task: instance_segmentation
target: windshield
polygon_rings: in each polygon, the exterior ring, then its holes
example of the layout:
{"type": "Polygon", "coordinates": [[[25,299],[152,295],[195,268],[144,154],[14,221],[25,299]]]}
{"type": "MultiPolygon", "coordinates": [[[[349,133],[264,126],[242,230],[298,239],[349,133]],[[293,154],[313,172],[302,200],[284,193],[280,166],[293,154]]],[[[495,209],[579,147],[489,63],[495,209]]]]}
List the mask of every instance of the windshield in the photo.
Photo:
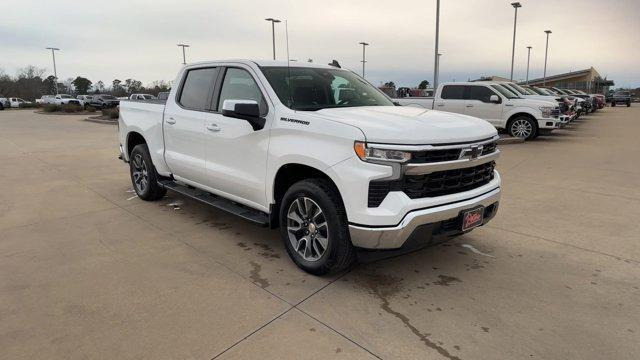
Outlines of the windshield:
{"type": "Polygon", "coordinates": [[[518,98],[518,96],[512,92],[512,91],[505,87],[501,85],[491,85],[492,88],[499,92],[504,96],[509,99],[513,99],[518,98]]]}
{"type": "Polygon", "coordinates": [[[531,95],[539,95],[538,93],[534,91],[531,87],[527,86],[521,86],[522,89],[526,91],[526,94],[531,95]]]}
{"type": "Polygon", "coordinates": [[[524,95],[524,92],[514,86],[514,84],[510,83],[506,84],[499,84],[502,86],[506,88],[510,91],[518,96],[524,95]]]}
{"type": "Polygon", "coordinates": [[[314,111],[326,108],[370,106],[394,106],[393,102],[384,95],[377,89],[360,77],[349,71],[338,69],[293,67],[263,67],[262,70],[281,102],[291,109],[307,111],[314,111]]]}
{"type": "Polygon", "coordinates": [[[630,92],[626,91],[622,91],[620,92],[616,92],[615,95],[629,96],[630,94],[630,92]]]}
{"type": "Polygon", "coordinates": [[[533,95],[535,94],[531,94],[530,91],[525,88],[514,83],[510,83],[511,87],[516,89],[520,94],[525,95],[533,95]]]}
{"type": "Polygon", "coordinates": [[[141,96],[145,99],[153,99],[153,96],[151,95],[143,95],[141,96]]]}

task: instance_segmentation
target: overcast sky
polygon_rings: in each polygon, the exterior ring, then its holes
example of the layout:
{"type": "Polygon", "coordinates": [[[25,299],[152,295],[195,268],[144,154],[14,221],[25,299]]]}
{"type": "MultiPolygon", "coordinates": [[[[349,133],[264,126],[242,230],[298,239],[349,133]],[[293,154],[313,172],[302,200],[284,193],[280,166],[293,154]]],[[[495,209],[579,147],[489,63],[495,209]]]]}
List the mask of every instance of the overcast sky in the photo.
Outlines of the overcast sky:
{"type": "MultiPolygon", "coordinates": [[[[114,79],[136,78],[146,84],[156,80],[172,80],[182,61],[181,52],[176,44],[182,42],[192,45],[187,50],[187,62],[216,59],[271,57],[271,28],[265,17],[288,19],[290,58],[305,61],[309,58],[324,64],[335,58],[345,67],[360,72],[361,48],[358,42],[365,41],[371,44],[367,49],[367,79],[376,84],[393,79],[398,85],[415,86],[421,79],[433,79],[435,19],[435,0],[330,0],[316,1],[298,0],[170,1],[160,0],[148,1],[136,0],[118,1],[22,0],[0,10],[0,69],[12,75],[20,68],[30,64],[45,68],[52,74],[51,54],[44,47],[53,46],[61,48],[57,55],[58,78],[63,79],[79,75],[109,83],[114,79]]],[[[552,29],[549,48],[548,74],[578,70],[594,66],[602,75],[614,80],[617,86],[640,86],[640,1],[634,0],[522,0],[523,7],[519,8],[514,79],[525,79],[527,46],[532,46],[530,78],[542,77],[544,61],[545,29],[552,29]]],[[[507,0],[442,0],[440,25],[441,80],[465,80],[486,75],[509,76],[514,10],[507,0]]],[[[277,58],[286,59],[284,23],[276,25],[277,58]]]]}

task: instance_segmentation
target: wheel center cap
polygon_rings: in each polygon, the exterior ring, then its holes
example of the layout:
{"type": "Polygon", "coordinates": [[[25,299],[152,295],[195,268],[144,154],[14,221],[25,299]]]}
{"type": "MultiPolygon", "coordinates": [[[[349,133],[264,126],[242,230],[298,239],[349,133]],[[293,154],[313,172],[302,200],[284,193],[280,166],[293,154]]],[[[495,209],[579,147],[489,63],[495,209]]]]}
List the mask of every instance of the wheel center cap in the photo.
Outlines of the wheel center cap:
{"type": "Polygon", "coordinates": [[[308,229],[310,233],[314,233],[316,230],[316,225],[312,223],[310,223],[308,227],[308,229]]]}

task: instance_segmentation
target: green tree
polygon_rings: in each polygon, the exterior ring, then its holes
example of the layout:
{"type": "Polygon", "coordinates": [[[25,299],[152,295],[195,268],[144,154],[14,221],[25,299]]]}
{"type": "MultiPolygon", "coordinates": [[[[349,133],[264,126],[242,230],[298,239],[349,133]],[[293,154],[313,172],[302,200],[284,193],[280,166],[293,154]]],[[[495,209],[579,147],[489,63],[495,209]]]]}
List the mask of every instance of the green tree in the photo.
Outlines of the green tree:
{"type": "Polygon", "coordinates": [[[428,80],[424,80],[420,82],[418,86],[419,89],[427,89],[429,85],[430,84],[428,80]]]}
{"type": "Polygon", "coordinates": [[[56,79],[52,74],[45,79],[43,81],[43,93],[51,95],[55,94],[55,87],[56,79]]]}
{"type": "Polygon", "coordinates": [[[131,94],[134,93],[139,93],[140,91],[143,87],[141,82],[137,80],[133,79],[127,79],[125,80],[125,84],[124,86],[127,92],[131,94]]]}
{"type": "Polygon", "coordinates": [[[72,82],[72,83],[75,88],[77,93],[80,94],[87,94],[92,84],[92,83],[89,79],[79,76],[77,77],[72,82]]]}

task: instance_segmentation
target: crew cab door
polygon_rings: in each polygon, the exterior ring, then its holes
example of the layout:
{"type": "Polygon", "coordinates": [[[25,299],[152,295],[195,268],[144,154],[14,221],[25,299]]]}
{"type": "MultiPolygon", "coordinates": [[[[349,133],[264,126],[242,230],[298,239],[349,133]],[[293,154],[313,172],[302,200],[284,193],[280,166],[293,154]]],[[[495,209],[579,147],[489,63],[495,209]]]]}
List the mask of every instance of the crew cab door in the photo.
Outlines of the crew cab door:
{"type": "Polygon", "coordinates": [[[207,175],[205,159],[207,135],[205,131],[205,123],[215,115],[209,110],[214,87],[220,69],[216,67],[192,68],[184,75],[175,97],[167,100],[164,113],[163,126],[165,149],[164,157],[168,167],[175,176],[200,184],[207,184],[207,175]]]}
{"type": "Polygon", "coordinates": [[[503,105],[500,96],[487,86],[483,85],[466,85],[465,96],[466,101],[465,106],[465,114],[483,119],[495,126],[500,126],[502,122],[502,113],[503,105]],[[497,96],[500,102],[499,103],[493,102],[490,99],[492,95],[497,96]]]}
{"type": "Polygon", "coordinates": [[[464,98],[464,85],[443,85],[439,95],[434,99],[433,109],[436,110],[464,114],[466,101],[464,98]]]}
{"type": "Polygon", "coordinates": [[[266,128],[256,129],[246,120],[222,115],[222,108],[225,100],[255,100],[259,104],[261,117],[266,118],[274,115],[269,113],[266,100],[264,96],[265,92],[252,69],[248,67],[238,65],[221,70],[218,89],[214,96],[212,108],[217,113],[205,122],[207,185],[233,200],[254,207],[267,209],[265,187],[267,156],[269,133],[266,128]]]}

